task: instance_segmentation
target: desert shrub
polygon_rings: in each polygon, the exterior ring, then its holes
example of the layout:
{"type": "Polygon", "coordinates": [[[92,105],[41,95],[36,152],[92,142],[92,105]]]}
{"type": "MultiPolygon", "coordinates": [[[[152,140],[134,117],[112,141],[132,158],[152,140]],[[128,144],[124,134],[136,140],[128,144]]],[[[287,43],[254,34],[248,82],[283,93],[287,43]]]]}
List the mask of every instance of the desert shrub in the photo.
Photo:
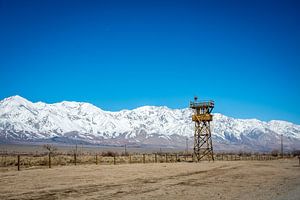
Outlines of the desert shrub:
{"type": "Polygon", "coordinates": [[[166,154],[167,153],[163,152],[159,151],[160,152],[156,152],[157,155],[162,156],[166,154]]]}
{"type": "Polygon", "coordinates": [[[129,153],[127,152],[123,152],[122,151],[121,156],[129,156],[129,153]]]}
{"type": "Polygon", "coordinates": [[[43,145],[43,148],[47,150],[48,152],[53,154],[53,153],[57,151],[57,148],[50,144],[47,144],[43,145]]]}
{"type": "Polygon", "coordinates": [[[107,151],[106,152],[102,152],[102,156],[112,157],[117,156],[118,156],[118,153],[117,152],[107,151]]]}
{"type": "Polygon", "coordinates": [[[294,157],[296,156],[300,156],[300,150],[294,150],[291,152],[294,157]]]}
{"type": "Polygon", "coordinates": [[[238,156],[247,156],[247,157],[251,156],[251,152],[249,152],[239,151],[238,156]]]}
{"type": "Polygon", "coordinates": [[[273,157],[277,157],[279,154],[279,150],[275,149],[271,151],[271,154],[273,157]]]}

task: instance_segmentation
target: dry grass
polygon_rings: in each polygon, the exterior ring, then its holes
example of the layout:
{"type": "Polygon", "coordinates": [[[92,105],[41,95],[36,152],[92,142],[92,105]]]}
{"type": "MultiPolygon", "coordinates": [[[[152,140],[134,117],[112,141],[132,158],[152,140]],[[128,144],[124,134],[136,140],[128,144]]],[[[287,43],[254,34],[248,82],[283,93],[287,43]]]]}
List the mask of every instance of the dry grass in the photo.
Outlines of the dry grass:
{"type": "MultiPolygon", "coordinates": [[[[191,157],[182,156],[178,156],[170,154],[167,155],[167,159],[165,154],[160,155],[156,153],[156,160],[155,158],[155,154],[136,154],[124,156],[109,156],[82,154],[76,155],[76,161],[77,165],[84,164],[99,164],[103,165],[108,164],[127,164],[132,163],[130,164],[137,163],[152,163],[156,162],[161,163],[163,162],[192,161],[191,157]]],[[[21,169],[25,168],[36,167],[47,167],[49,163],[49,159],[48,155],[22,155],[21,153],[20,160],[20,165],[21,169]]],[[[75,165],[75,158],[73,154],[69,155],[55,154],[51,156],[51,165],[54,166],[75,165]]],[[[0,155],[0,170],[9,170],[9,169],[13,170],[17,164],[17,155],[0,155]]]]}
{"type": "MultiPolygon", "coordinates": [[[[115,153],[111,154],[103,153],[99,154],[77,154],[76,159],[76,165],[87,164],[98,164],[102,165],[109,164],[117,164],[150,163],[185,162],[189,162],[193,161],[192,155],[174,154],[139,154],[123,155],[119,155],[115,153]]],[[[48,155],[44,153],[45,154],[21,154],[20,159],[20,169],[29,168],[37,168],[41,167],[44,168],[49,165],[49,159],[48,155]]],[[[259,160],[271,160],[278,159],[278,157],[274,157],[270,155],[256,155],[242,156],[234,154],[215,154],[215,160],[229,161],[248,160],[246,161],[259,160]]],[[[51,155],[51,166],[56,166],[75,165],[75,159],[74,154],[63,154],[58,152],[51,155]]],[[[12,170],[16,169],[17,163],[17,155],[7,154],[9,155],[0,155],[0,171],[12,170]]]]}

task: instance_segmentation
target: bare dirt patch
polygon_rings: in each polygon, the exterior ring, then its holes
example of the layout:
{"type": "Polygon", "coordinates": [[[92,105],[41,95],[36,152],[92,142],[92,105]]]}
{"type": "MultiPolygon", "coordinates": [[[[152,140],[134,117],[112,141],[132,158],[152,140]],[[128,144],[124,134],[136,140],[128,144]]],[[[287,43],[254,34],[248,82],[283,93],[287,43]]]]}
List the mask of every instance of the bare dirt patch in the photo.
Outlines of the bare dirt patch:
{"type": "Polygon", "coordinates": [[[192,163],[166,163],[110,165],[86,165],[57,167],[50,169],[34,169],[19,171],[14,171],[0,172],[0,199],[206,199],[253,199],[257,200],[262,199],[297,199],[300,195],[300,167],[297,166],[297,160],[278,160],[274,161],[224,161],[192,163]]]}

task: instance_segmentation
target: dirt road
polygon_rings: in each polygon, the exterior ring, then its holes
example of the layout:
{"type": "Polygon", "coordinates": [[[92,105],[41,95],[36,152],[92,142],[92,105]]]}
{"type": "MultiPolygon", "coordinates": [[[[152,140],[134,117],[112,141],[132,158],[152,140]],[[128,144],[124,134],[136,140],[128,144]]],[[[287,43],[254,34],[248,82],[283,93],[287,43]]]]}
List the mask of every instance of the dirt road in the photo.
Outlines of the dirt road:
{"type": "Polygon", "coordinates": [[[90,165],[57,167],[50,169],[34,169],[19,171],[0,172],[0,199],[229,199],[241,199],[245,200],[252,199],[258,200],[277,199],[275,200],[283,199],[300,200],[300,168],[297,160],[278,160],[274,161],[225,161],[193,163],[171,163],[149,164],[99,165],[90,165]]]}

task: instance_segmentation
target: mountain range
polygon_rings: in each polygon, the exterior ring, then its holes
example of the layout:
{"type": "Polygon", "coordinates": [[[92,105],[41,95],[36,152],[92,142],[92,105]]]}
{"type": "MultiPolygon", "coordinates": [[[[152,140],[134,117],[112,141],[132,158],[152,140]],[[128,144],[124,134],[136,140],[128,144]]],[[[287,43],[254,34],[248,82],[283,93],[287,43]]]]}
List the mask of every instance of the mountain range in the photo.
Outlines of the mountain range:
{"type": "MultiPolygon", "coordinates": [[[[82,142],[86,144],[113,145],[121,146],[125,144],[143,147],[158,147],[185,148],[187,138],[192,148],[194,129],[194,125],[191,119],[192,110],[188,108],[182,109],[173,109],[163,106],[145,106],[130,110],[122,110],[117,112],[105,111],[89,103],[67,101],[51,104],[40,102],[33,103],[22,97],[18,96],[11,96],[0,101],[0,143],[23,143],[46,142],[56,142],[67,143],[82,142]]],[[[300,126],[289,122],[277,120],[272,120],[267,122],[254,119],[237,119],[223,115],[219,113],[213,113],[213,122],[211,122],[213,143],[215,149],[221,151],[265,151],[280,150],[281,134],[285,150],[292,150],[300,148],[300,126]]]]}

